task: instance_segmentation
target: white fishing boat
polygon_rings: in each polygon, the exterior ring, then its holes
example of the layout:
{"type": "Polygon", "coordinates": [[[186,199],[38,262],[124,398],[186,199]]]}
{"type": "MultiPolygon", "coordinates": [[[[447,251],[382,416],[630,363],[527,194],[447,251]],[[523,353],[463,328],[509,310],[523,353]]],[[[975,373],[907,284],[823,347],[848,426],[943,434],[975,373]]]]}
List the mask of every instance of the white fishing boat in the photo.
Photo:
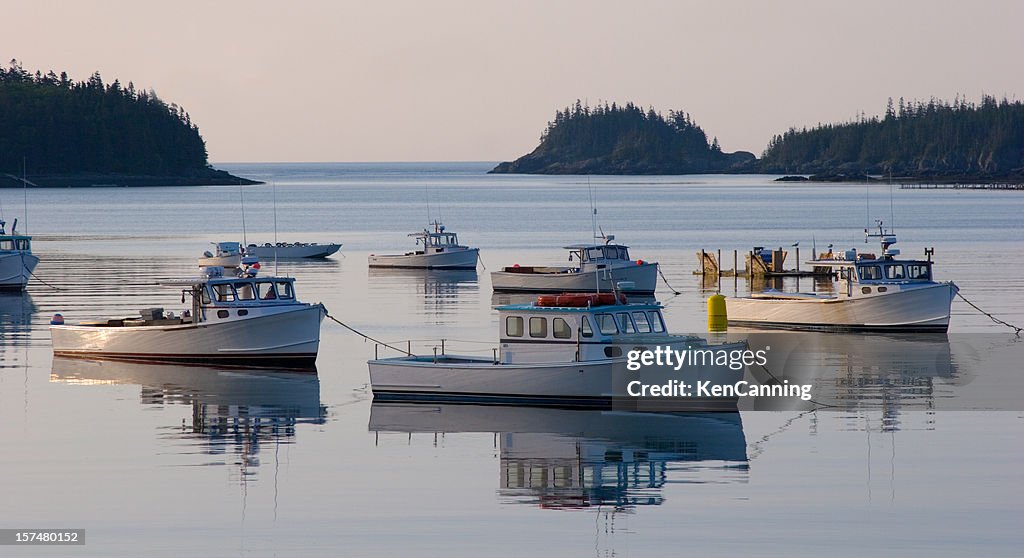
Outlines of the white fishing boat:
{"type": "Polygon", "coordinates": [[[242,265],[243,251],[239,242],[215,242],[217,243],[210,243],[214,245],[214,251],[206,251],[198,260],[198,264],[200,268],[209,267],[222,267],[228,269],[235,269],[242,265]]]}
{"type": "Polygon", "coordinates": [[[933,280],[930,252],[927,260],[897,259],[900,250],[890,247],[897,242],[895,235],[884,230],[880,221],[878,234],[865,233],[867,238],[879,238],[882,250],[879,256],[850,250],[830,257],[807,262],[816,267],[827,267],[839,271],[839,285],[836,294],[787,293],[771,290],[744,297],[727,299],[728,324],[753,327],[832,331],[877,331],[944,332],[948,330],[951,304],[959,289],[953,282],[938,282],[933,280]]]}
{"type": "Polygon", "coordinates": [[[16,233],[17,222],[16,218],[9,233],[5,230],[6,221],[0,220],[0,290],[21,290],[25,288],[39,261],[38,257],[31,253],[31,237],[26,235],[20,235],[16,233]]]}
{"type": "MultiPolygon", "coordinates": [[[[384,399],[464,401],[610,407],[613,403],[627,405],[650,401],[638,396],[640,383],[649,385],[682,382],[694,386],[735,385],[743,376],[743,367],[693,362],[688,367],[648,366],[639,371],[626,371],[630,352],[666,347],[695,354],[702,350],[714,354],[746,349],[746,343],[711,345],[701,337],[669,334],[665,327],[660,303],[624,303],[621,296],[607,293],[540,296],[534,304],[498,306],[500,343],[491,358],[441,354],[374,359],[368,362],[373,396],[384,399]]],[[[736,396],[711,396],[695,391],[687,396],[657,399],[690,410],[711,410],[735,408],[736,396]]]]}
{"type": "Polygon", "coordinates": [[[421,232],[408,234],[411,238],[415,236],[417,245],[422,244],[422,249],[395,255],[379,255],[371,254],[368,259],[369,267],[392,268],[410,268],[452,270],[476,270],[480,250],[459,244],[456,233],[447,231],[444,225],[435,220],[431,225],[433,230],[425,229],[421,232]]]}
{"type": "Polygon", "coordinates": [[[284,277],[258,277],[259,263],[246,259],[241,267],[227,272],[221,267],[204,267],[202,276],[192,279],[170,280],[162,284],[182,289],[182,303],[188,295],[193,304],[178,315],[164,312],[162,308],[151,308],[140,311],[140,316],[111,318],[66,325],[59,315],[55,316],[50,329],[54,354],[60,356],[148,361],[193,362],[220,365],[251,365],[302,368],[313,366],[318,352],[321,322],[326,313],[324,306],[297,301],[293,279],[284,277]]]}
{"type": "Polygon", "coordinates": [[[613,243],[615,235],[606,235],[604,244],[578,244],[564,247],[569,251],[569,260],[578,262],[577,266],[560,267],[542,266],[521,266],[517,264],[491,273],[492,287],[497,292],[559,293],[564,292],[610,292],[621,285],[620,291],[627,294],[651,294],[655,292],[658,273],[658,263],[631,259],[627,246],[613,243]]]}
{"type": "Polygon", "coordinates": [[[246,255],[251,255],[266,261],[276,259],[324,259],[339,251],[342,245],[333,243],[325,244],[295,242],[291,243],[285,242],[258,244],[251,243],[246,246],[244,251],[246,255]]]}

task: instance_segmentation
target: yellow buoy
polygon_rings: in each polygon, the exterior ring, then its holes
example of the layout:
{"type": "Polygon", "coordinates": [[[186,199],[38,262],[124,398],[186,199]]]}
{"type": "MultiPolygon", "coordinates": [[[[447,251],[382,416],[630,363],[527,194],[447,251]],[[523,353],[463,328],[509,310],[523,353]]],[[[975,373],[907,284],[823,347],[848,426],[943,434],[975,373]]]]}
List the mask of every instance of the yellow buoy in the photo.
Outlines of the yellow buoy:
{"type": "Polygon", "coordinates": [[[707,302],[708,328],[709,332],[718,332],[727,330],[727,318],[726,297],[720,294],[716,294],[709,297],[707,302]]]}

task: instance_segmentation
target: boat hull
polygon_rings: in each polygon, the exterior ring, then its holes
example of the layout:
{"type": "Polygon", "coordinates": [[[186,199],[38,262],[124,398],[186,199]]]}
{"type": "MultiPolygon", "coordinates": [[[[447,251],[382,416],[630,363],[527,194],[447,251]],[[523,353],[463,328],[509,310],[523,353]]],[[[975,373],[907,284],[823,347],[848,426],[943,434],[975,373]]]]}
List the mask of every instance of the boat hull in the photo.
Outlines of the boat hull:
{"type": "Polygon", "coordinates": [[[734,370],[724,366],[693,366],[677,371],[669,367],[658,369],[647,368],[641,373],[627,371],[624,359],[577,362],[522,364],[495,364],[492,360],[467,357],[439,357],[436,363],[432,357],[403,357],[368,361],[373,396],[382,400],[435,401],[593,408],[643,409],[645,404],[662,409],[703,411],[736,410],[737,397],[712,397],[693,392],[690,396],[654,399],[635,396],[630,391],[629,383],[637,379],[649,385],[662,385],[672,380],[679,380],[691,385],[707,381],[709,386],[734,384],[742,379],[744,370],[734,370]]]}
{"type": "Polygon", "coordinates": [[[30,253],[16,252],[0,254],[0,289],[5,290],[21,290],[25,288],[33,272],[39,261],[38,257],[30,253]]]}
{"type": "Polygon", "coordinates": [[[658,267],[656,263],[644,263],[596,271],[553,273],[532,273],[497,271],[491,273],[492,286],[495,292],[559,293],[566,292],[613,292],[617,283],[628,282],[618,291],[629,294],[654,294],[657,284],[658,267]]]}
{"type": "Polygon", "coordinates": [[[865,331],[944,332],[948,330],[951,302],[959,290],[952,282],[921,286],[880,295],[850,298],[816,299],[731,298],[727,300],[728,324],[760,328],[828,331],[865,331]]]}
{"type": "Polygon", "coordinates": [[[382,268],[406,268],[452,270],[476,270],[479,251],[478,247],[470,249],[435,253],[417,253],[401,255],[371,255],[368,259],[369,267],[382,268]]]}
{"type": "Polygon", "coordinates": [[[318,304],[298,309],[223,322],[202,322],[198,325],[142,326],[109,327],[73,325],[55,325],[50,328],[54,355],[58,356],[103,359],[236,365],[293,368],[308,368],[314,366],[319,346],[320,324],[325,314],[323,306],[318,304]]]}
{"type": "Polygon", "coordinates": [[[273,260],[275,257],[279,259],[321,259],[326,258],[335,253],[343,246],[340,244],[313,244],[311,245],[267,246],[250,246],[246,248],[246,255],[255,256],[264,262],[273,260]]]}

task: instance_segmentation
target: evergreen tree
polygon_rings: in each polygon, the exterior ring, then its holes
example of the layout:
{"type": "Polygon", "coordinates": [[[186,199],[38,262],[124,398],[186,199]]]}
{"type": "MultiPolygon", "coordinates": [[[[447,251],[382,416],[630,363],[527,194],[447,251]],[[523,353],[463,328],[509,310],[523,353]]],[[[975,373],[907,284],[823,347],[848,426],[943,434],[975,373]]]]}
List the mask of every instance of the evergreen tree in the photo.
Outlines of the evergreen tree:
{"type": "Polygon", "coordinates": [[[72,82],[65,72],[29,75],[15,59],[5,69],[0,66],[0,173],[20,174],[23,158],[28,162],[30,174],[67,174],[84,172],[168,176],[209,169],[205,143],[187,113],[175,105],[168,106],[153,93],[136,92],[132,82],[125,89],[117,79],[106,87],[98,71],[83,82],[72,82]]]}

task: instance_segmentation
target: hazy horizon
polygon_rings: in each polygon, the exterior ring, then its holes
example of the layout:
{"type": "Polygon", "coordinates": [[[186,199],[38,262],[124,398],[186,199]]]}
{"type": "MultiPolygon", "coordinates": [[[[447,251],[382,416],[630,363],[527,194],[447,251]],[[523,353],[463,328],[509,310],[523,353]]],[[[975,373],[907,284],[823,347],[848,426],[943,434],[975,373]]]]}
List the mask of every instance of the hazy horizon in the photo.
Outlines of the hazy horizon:
{"type": "Polygon", "coordinates": [[[306,2],[292,7],[272,2],[179,2],[172,7],[117,0],[23,3],[7,6],[7,25],[0,50],[30,71],[65,71],[77,82],[99,70],[105,82],[131,82],[185,108],[201,130],[212,162],[487,162],[512,160],[532,150],[554,112],[577,101],[632,103],[662,111],[684,110],[727,151],[745,150],[760,155],[773,134],[800,127],[883,114],[888,98],[953,100],[957,95],[977,102],[983,94],[1014,99],[1024,91],[1024,77],[1015,56],[1024,50],[1024,36],[1017,28],[1024,15],[1024,3],[868,2],[837,5],[800,1],[774,3],[646,1],[624,5],[612,2],[556,2],[484,3],[463,1],[364,3],[306,2]]]}

